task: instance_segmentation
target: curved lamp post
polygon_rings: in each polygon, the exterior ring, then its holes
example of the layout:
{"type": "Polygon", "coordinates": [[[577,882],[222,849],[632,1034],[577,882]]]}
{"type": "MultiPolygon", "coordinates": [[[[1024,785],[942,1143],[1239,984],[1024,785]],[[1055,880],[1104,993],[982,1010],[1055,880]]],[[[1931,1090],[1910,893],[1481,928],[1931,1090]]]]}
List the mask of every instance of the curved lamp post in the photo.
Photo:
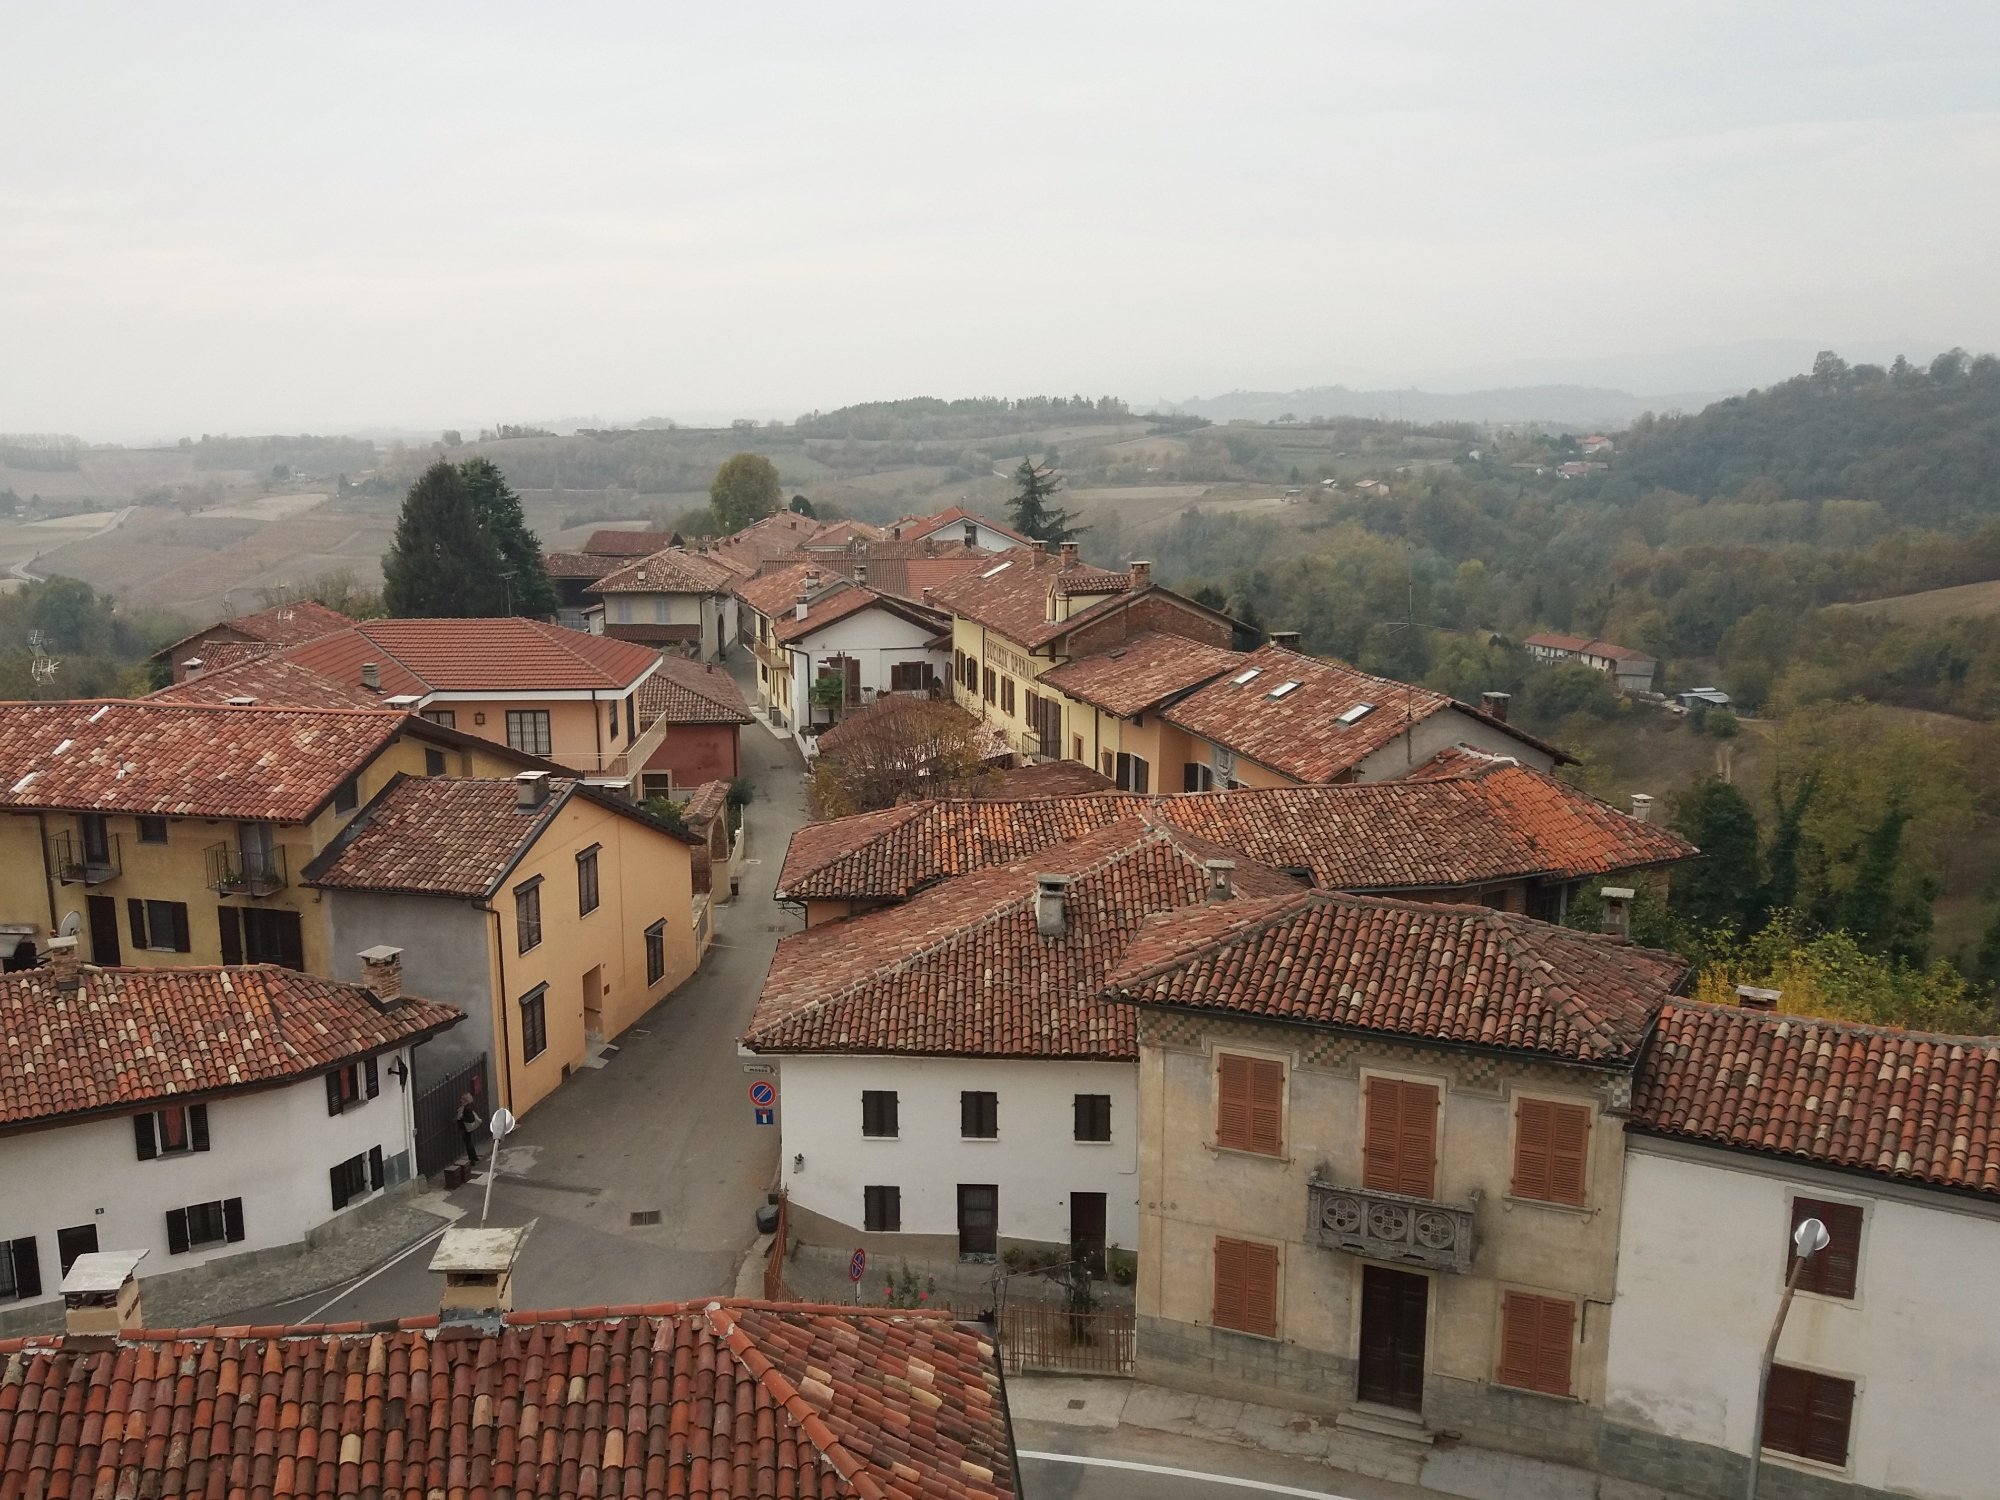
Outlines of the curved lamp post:
{"type": "Polygon", "coordinates": [[[489,1167],[482,1206],[481,1227],[486,1224],[494,1179],[497,1169],[499,1151],[502,1140],[516,1128],[517,1120],[508,1109],[502,1107],[494,1110],[486,1123],[492,1143],[489,1153],[489,1167]]]}
{"type": "Polygon", "coordinates": [[[1795,1256],[1761,1360],[1749,1456],[1749,1469],[1745,1492],[1746,1500],[1755,1500],[1760,1472],[1765,1410],[1771,1367],[1798,1281],[1810,1259],[1829,1245],[1831,1236],[1818,1218],[1809,1217],[1800,1221],[1792,1235],[1795,1256]]]}

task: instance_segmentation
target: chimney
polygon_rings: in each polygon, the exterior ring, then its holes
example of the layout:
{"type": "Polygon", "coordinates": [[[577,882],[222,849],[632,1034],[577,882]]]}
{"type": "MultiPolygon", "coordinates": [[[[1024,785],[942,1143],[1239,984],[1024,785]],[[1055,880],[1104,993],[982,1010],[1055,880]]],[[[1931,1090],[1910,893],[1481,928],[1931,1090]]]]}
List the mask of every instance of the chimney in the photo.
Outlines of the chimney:
{"type": "Polygon", "coordinates": [[[1062,874],[1037,874],[1036,921],[1038,935],[1047,938],[1062,938],[1066,933],[1066,889],[1072,878],[1062,874]]]}
{"type": "Polygon", "coordinates": [[[1603,887],[1600,891],[1602,906],[1600,925],[1603,934],[1622,940],[1628,940],[1630,935],[1630,911],[1635,892],[1633,888],[1615,887],[1603,887]]]}
{"type": "Polygon", "coordinates": [[[928,605],[933,602],[934,589],[930,586],[925,586],[922,590],[922,594],[923,602],[928,605]]]}
{"type": "Polygon", "coordinates": [[[1062,565],[1066,570],[1077,566],[1079,549],[1078,544],[1071,542],[1065,542],[1060,545],[1060,554],[1062,565]]]}
{"type": "Polygon", "coordinates": [[[891,528],[890,540],[901,540],[902,528],[900,523],[891,528]]]}
{"type": "Polygon", "coordinates": [[[516,789],[516,808],[523,811],[536,809],[545,805],[548,800],[550,773],[539,771],[524,771],[514,777],[516,789]]]}
{"type": "Polygon", "coordinates": [[[1301,632],[1295,630],[1271,631],[1267,637],[1269,644],[1293,651],[1299,651],[1301,642],[1301,632]]]}
{"type": "Polygon", "coordinates": [[[1205,861],[1204,866],[1209,876],[1209,887],[1206,900],[1211,903],[1227,901],[1234,898],[1232,875],[1236,863],[1231,859],[1213,858],[1205,861]]]}
{"type": "Polygon", "coordinates": [[[805,587],[808,592],[816,592],[821,586],[821,576],[817,568],[808,568],[805,579],[805,587]]]}
{"type": "Polygon", "coordinates": [[[81,963],[78,949],[79,939],[74,936],[52,936],[46,945],[47,961],[59,991],[74,992],[81,987],[81,963]]]}
{"type": "Polygon", "coordinates": [[[382,684],[379,664],[374,662],[364,662],[360,669],[360,680],[362,686],[373,691],[380,691],[382,684]]]}
{"type": "Polygon", "coordinates": [[[1130,587],[1135,591],[1149,587],[1152,581],[1151,576],[1152,562],[1148,560],[1132,560],[1129,565],[1130,587]]]}
{"type": "Polygon", "coordinates": [[[856,562],[854,570],[854,581],[857,585],[866,586],[868,577],[868,565],[864,562],[856,562]]]}
{"type": "Polygon", "coordinates": [[[378,945],[359,952],[363,968],[363,982],[379,1001],[388,1004],[399,1001],[403,994],[402,949],[391,945],[378,945]]]}
{"type": "Polygon", "coordinates": [[[977,547],[978,527],[976,522],[968,520],[963,524],[963,543],[968,547],[977,547]]]}
{"type": "Polygon", "coordinates": [[[1631,799],[1631,815],[1636,821],[1649,822],[1654,799],[1650,794],[1634,793],[1631,799]]]}
{"type": "Polygon", "coordinates": [[[1481,694],[1481,707],[1490,717],[1503,723],[1507,722],[1511,695],[1503,691],[1486,691],[1481,694]]]}
{"type": "Polygon", "coordinates": [[[228,706],[243,707],[254,706],[258,700],[253,696],[232,696],[226,700],[228,706]]]}
{"type": "Polygon", "coordinates": [[[205,669],[204,659],[197,657],[188,659],[182,663],[183,681],[193,681],[200,677],[205,669]]]}
{"type": "Polygon", "coordinates": [[[807,618],[809,607],[809,595],[803,590],[797,594],[794,606],[794,619],[803,621],[807,618]]]}
{"type": "Polygon", "coordinates": [[[72,1337],[111,1337],[142,1332],[144,1325],[139,1284],[135,1274],[139,1261],[148,1254],[147,1250],[89,1252],[76,1256],[60,1285],[65,1311],[65,1333],[72,1337]]]}
{"type": "Polygon", "coordinates": [[[1738,1004],[1744,1008],[1762,1011],[1775,1011],[1782,994],[1782,990],[1756,987],[1745,985],[1739,985],[1734,988],[1738,1004]]]}
{"type": "Polygon", "coordinates": [[[428,1269],[445,1277],[440,1299],[441,1323],[458,1324],[497,1320],[513,1308],[512,1269],[527,1230],[522,1226],[506,1228],[447,1228],[441,1236],[428,1269]]]}

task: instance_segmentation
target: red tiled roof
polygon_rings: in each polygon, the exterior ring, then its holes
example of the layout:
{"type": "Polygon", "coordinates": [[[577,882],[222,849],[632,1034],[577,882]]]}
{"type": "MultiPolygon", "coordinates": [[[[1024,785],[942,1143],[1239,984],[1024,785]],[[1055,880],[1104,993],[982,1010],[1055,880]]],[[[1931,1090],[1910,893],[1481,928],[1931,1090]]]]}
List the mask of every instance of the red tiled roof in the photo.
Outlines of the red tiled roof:
{"type": "Polygon", "coordinates": [[[1540,647],[1574,653],[1601,656],[1612,660],[1652,662],[1658,660],[1650,654],[1624,647],[1602,639],[1551,633],[1539,633],[1525,638],[1524,644],[1530,647],[1540,647]]]}
{"type": "Polygon", "coordinates": [[[953,506],[934,515],[924,516],[905,516],[890,526],[890,533],[920,540],[946,526],[970,520],[978,522],[982,528],[1004,535],[1020,545],[1030,545],[1032,540],[1010,526],[970,511],[962,506],[953,506]]]}
{"type": "Polygon", "coordinates": [[[844,618],[877,607],[911,623],[932,629],[946,618],[941,610],[886,596],[822,567],[816,559],[788,564],[739,582],[734,591],[752,610],[772,621],[772,634],[780,644],[798,640],[844,618]],[[802,620],[796,617],[797,596],[802,592],[808,593],[807,616],[802,620]],[[819,586],[811,589],[807,580],[817,574],[819,586]]]}
{"type": "Polygon", "coordinates": [[[701,640],[702,628],[699,624],[617,623],[605,624],[603,633],[610,638],[647,645],[657,650],[667,647],[696,644],[701,640]]]}
{"type": "Polygon", "coordinates": [[[404,712],[382,709],[233,708],[154,701],[70,701],[0,703],[0,764],[13,779],[0,785],[0,807],[75,809],[117,813],[299,822],[309,818],[330,799],[339,785],[377,755],[410,721],[404,712]]]}
{"type": "Polygon", "coordinates": [[[1570,880],[1677,861],[1697,852],[1668,828],[1636,820],[1550,777],[1513,764],[1498,764],[1476,774],[1450,778],[1147,796],[1119,793],[1018,801],[940,800],[806,826],[793,836],[777,886],[786,899],[902,899],[942,878],[1015,860],[1109,824],[1145,805],[1176,826],[1281,869],[1305,869],[1323,889],[1452,890],[1527,878],[1570,880]]]}
{"type": "Polygon", "coordinates": [[[804,545],[813,549],[842,547],[855,543],[868,543],[881,539],[885,534],[882,528],[867,522],[851,519],[823,522],[811,533],[804,545]]]}
{"type": "Polygon", "coordinates": [[[1558,633],[1536,633],[1525,638],[1524,645],[1531,647],[1539,646],[1550,649],[1566,651],[1579,651],[1591,644],[1592,638],[1558,633]]]}
{"type": "Polygon", "coordinates": [[[0,1340],[0,1468],[25,1495],[341,1495],[702,1497],[706,1500],[831,1500],[1003,1500],[1018,1493],[1016,1462],[995,1346],[979,1329],[921,1312],[722,1300],[507,1314],[495,1331],[423,1317],[387,1324],[148,1331],[118,1340],[35,1337],[0,1340]]]}
{"type": "Polygon", "coordinates": [[[175,657],[180,648],[198,640],[211,631],[231,631],[270,646],[282,646],[300,643],[348,626],[352,621],[345,614],[310,599],[279,605],[205,627],[155,652],[152,659],[175,657]]]}
{"type": "Polygon", "coordinates": [[[674,549],[659,551],[624,565],[602,577],[584,592],[603,595],[615,593],[678,593],[707,594],[727,592],[736,580],[735,572],[703,554],[674,549]]]}
{"type": "Polygon", "coordinates": [[[825,524],[788,510],[781,510],[710,544],[706,554],[747,575],[755,572],[760,563],[789,555],[813,536],[825,524]]]}
{"type": "Polygon", "coordinates": [[[1135,585],[1130,573],[1103,569],[1088,565],[1080,565],[1065,569],[1056,576],[1055,587],[1059,594],[1073,596],[1106,595],[1129,592],[1135,585]]]}
{"type": "MultiPolygon", "coordinates": [[[[780,942],[744,1042],[757,1051],[1126,1059],[1137,1056],[1132,1014],[1101,996],[1105,979],[1150,915],[1203,903],[1210,887],[1204,860],[1234,853],[1166,825],[1142,808],[1110,826],[1028,860],[967,875],[900,905],[793,935],[780,942]],[[1037,874],[1068,874],[1065,936],[1043,939],[1036,927],[1037,874]]],[[[1298,882],[1278,871],[1238,858],[1234,884],[1248,898],[1298,890],[1298,882]]]]}
{"type": "Polygon", "coordinates": [[[1233,919],[1221,909],[1191,932],[1167,922],[1146,930],[1109,984],[1118,997],[1135,1002],[1214,1011],[1548,1055],[1600,1066],[1629,1066],[1654,1017],[1686,970],[1685,961],[1671,955],[1481,907],[1449,906],[1313,891],[1246,905],[1233,919]]]}
{"type": "Polygon", "coordinates": [[[919,541],[878,541],[855,544],[839,549],[811,553],[822,572],[862,581],[875,591],[922,603],[924,590],[989,567],[991,554],[959,542],[919,541]],[[860,569],[866,568],[865,581],[859,578],[860,569]]]}
{"type": "Polygon", "coordinates": [[[224,968],[83,969],[80,989],[61,991],[49,967],[0,976],[0,1125],[39,1123],[307,1077],[345,1061],[431,1036],[464,1019],[455,1007],[410,997],[383,1008],[366,989],[265,964],[224,968]]]}
{"type": "Polygon", "coordinates": [[[664,717],[671,723],[749,723],[754,721],[741,692],[727,670],[712,663],[705,664],[672,654],[662,656],[658,670],[640,686],[637,708],[643,728],[664,717]]]}
{"type": "Polygon", "coordinates": [[[1034,650],[1101,619],[1141,597],[1169,599],[1207,618],[1214,613],[1153,584],[1134,589],[1130,575],[1081,566],[1066,567],[1060,555],[1032,547],[1019,547],[991,556],[986,567],[933,588],[933,604],[981,625],[1026,648],[1034,650]],[[1101,596],[1060,621],[1046,619],[1051,592],[1066,596],[1101,596]]]}
{"type": "Polygon", "coordinates": [[[1630,1122],[1632,1129],[1939,1187],[2000,1196],[2000,1039],[1946,1036],[1686,1001],[1668,1006],[1639,1070],[1630,1122]]]}
{"type": "Polygon", "coordinates": [[[384,694],[313,671],[282,655],[261,655],[156,691],[146,701],[199,704],[227,704],[232,698],[251,697],[259,704],[319,708],[355,707],[380,708],[384,694]]]}
{"type": "Polygon", "coordinates": [[[448,777],[426,778],[399,777],[383,790],[301,874],[301,884],[307,887],[479,898],[492,894],[563,808],[580,783],[552,780],[546,803],[530,811],[519,810],[512,780],[448,777]]]}
{"type": "Polygon", "coordinates": [[[1125,718],[1133,718],[1169,698],[1231,670],[1245,659],[1240,653],[1173,634],[1148,631],[1131,636],[1123,646],[1101,654],[1075,659],[1042,675],[1039,681],[1069,696],[1125,718]]]}
{"type": "Polygon", "coordinates": [[[1115,782],[1081,762],[1049,760],[995,772],[968,795],[980,800],[1014,800],[1091,795],[1116,791],[1115,782]]]}
{"type": "Polygon", "coordinates": [[[703,783],[692,791],[684,801],[682,815],[683,819],[690,827],[702,827],[726,812],[730,782],[719,779],[703,783]]]}
{"type": "Polygon", "coordinates": [[[808,601],[806,618],[798,619],[796,612],[782,613],[774,618],[772,635],[781,644],[804,638],[838,621],[877,607],[886,607],[888,601],[870,589],[841,580],[817,593],[808,601]]]}
{"type": "Polygon", "coordinates": [[[623,565],[618,557],[596,555],[579,552],[551,552],[543,555],[542,561],[545,573],[552,579],[594,579],[602,577],[623,565]]]}
{"type": "Polygon", "coordinates": [[[672,533],[653,530],[600,529],[592,532],[581,549],[586,554],[604,557],[642,557],[661,550],[669,546],[672,533]]]}
{"type": "Polygon", "coordinates": [[[1163,710],[1165,721],[1279,773],[1307,783],[1331,782],[1404,734],[1407,726],[1450,711],[1466,714],[1563,761],[1570,758],[1523,731],[1432,690],[1377,677],[1344,664],[1310,657],[1273,644],[1241,657],[1239,670],[1216,680],[1163,710]],[[1360,710],[1364,704],[1374,706],[1352,722],[1343,723],[1340,716],[1360,710]],[[1274,697],[1288,683],[1297,685],[1274,697]]]}
{"type": "Polygon", "coordinates": [[[379,666],[384,694],[423,694],[429,692],[534,692],[597,689],[619,693],[631,689],[658,661],[658,652],[645,646],[515,617],[464,619],[384,619],[368,621],[284,653],[287,659],[340,681],[358,683],[362,664],[372,662],[379,666]]]}

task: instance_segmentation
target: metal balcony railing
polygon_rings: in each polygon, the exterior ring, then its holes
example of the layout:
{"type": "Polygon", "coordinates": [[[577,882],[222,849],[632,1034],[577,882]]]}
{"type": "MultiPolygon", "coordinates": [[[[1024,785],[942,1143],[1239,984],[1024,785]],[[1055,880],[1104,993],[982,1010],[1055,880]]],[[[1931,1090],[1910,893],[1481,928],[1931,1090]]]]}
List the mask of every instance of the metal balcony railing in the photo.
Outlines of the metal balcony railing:
{"type": "Polygon", "coordinates": [[[284,847],[275,847],[267,853],[246,851],[235,845],[219,842],[207,850],[208,884],[220,894],[258,897],[276,893],[288,884],[284,847]]]}
{"type": "Polygon", "coordinates": [[[122,870],[118,835],[106,833],[102,849],[90,850],[80,835],[68,831],[51,835],[49,842],[51,861],[62,883],[97,884],[116,878],[122,870]]]}
{"type": "Polygon", "coordinates": [[[1400,1261],[1443,1272],[1465,1274],[1471,1271],[1475,1247],[1473,1209],[1469,1207],[1375,1190],[1337,1185],[1315,1177],[1308,1182],[1308,1241],[1321,1247],[1390,1262],[1400,1261]]]}

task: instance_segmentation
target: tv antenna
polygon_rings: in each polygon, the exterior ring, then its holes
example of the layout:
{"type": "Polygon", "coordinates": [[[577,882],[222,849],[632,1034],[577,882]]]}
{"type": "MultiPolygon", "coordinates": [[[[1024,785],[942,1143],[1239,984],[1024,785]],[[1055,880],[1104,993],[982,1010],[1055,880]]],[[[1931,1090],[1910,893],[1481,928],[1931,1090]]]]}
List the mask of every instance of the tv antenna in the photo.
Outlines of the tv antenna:
{"type": "Polygon", "coordinates": [[[29,632],[28,642],[32,655],[30,670],[32,679],[38,683],[48,683],[53,681],[61,664],[60,659],[48,654],[48,640],[44,631],[36,629],[29,632]]]}

